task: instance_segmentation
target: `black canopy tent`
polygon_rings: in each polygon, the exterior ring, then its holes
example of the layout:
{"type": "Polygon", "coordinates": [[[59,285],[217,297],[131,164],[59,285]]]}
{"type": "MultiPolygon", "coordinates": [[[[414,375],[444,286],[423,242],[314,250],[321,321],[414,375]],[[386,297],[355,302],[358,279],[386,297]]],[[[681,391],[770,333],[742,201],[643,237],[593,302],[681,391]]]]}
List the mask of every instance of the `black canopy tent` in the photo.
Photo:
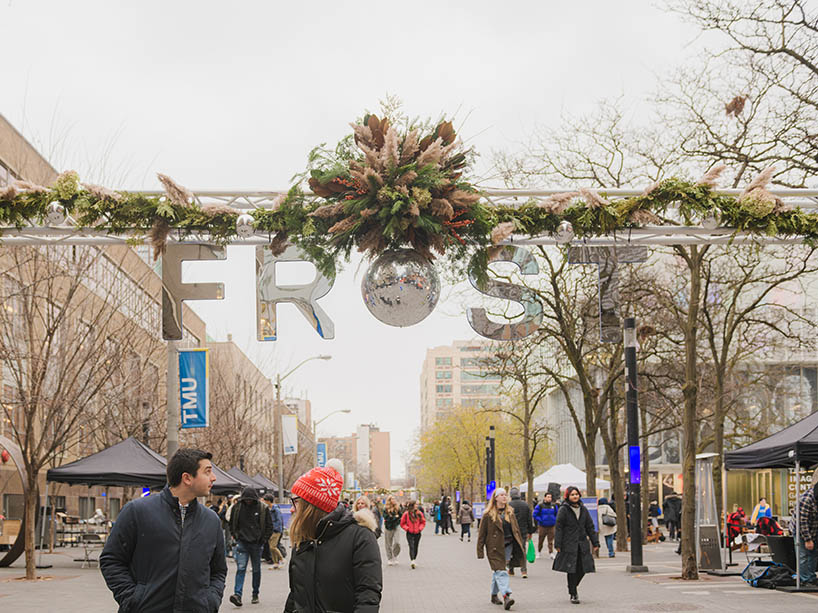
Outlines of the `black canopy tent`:
{"type": "MultiPolygon", "coordinates": [[[[163,488],[167,480],[166,476],[167,460],[163,457],[136,439],[130,437],[112,446],[82,459],[47,471],[47,481],[65,483],[70,485],[83,484],[88,485],[163,488]]],[[[241,481],[221,470],[214,463],[213,470],[217,478],[213,485],[212,493],[219,495],[238,492],[244,485],[241,481]]]]}
{"type": "Polygon", "coordinates": [[[264,486],[268,492],[273,492],[277,497],[279,487],[273,482],[269,479],[261,474],[262,473],[258,473],[252,477],[253,481],[259,484],[264,486]]]}
{"type": "MultiPolygon", "coordinates": [[[[792,425],[766,438],[739,449],[725,453],[724,470],[776,468],[794,468],[798,476],[802,467],[810,467],[818,464],[818,411],[792,425]]],[[[801,591],[800,576],[800,540],[798,516],[799,511],[797,497],[795,508],[796,531],[794,542],[796,553],[796,590],[801,591]]]]}
{"type": "Polygon", "coordinates": [[[252,487],[260,496],[268,491],[268,487],[266,484],[256,481],[255,479],[244,472],[239,467],[235,466],[225,472],[235,479],[243,483],[245,487],[252,487]]]}
{"type": "Polygon", "coordinates": [[[725,468],[729,469],[791,468],[797,465],[808,467],[818,464],[818,411],[788,427],[766,438],[739,449],[725,453],[725,468]]]}

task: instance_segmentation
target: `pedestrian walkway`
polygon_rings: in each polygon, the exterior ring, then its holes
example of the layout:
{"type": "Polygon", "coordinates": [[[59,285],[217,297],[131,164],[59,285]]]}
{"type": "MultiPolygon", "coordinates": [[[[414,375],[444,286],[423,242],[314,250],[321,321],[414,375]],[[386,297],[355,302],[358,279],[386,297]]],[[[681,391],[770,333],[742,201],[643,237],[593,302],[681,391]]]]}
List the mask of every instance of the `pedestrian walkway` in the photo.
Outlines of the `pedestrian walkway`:
{"type": "MultiPolygon", "coordinates": [[[[697,582],[684,582],[678,579],[680,567],[673,543],[645,545],[645,561],[651,572],[640,576],[627,575],[624,570],[629,561],[628,553],[596,560],[598,572],[587,576],[580,585],[581,611],[623,612],[628,611],[709,611],[813,613],[818,609],[818,596],[789,594],[749,587],[737,577],[712,577],[705,575],[697,582]]],[[[434,526],[428,526],[421,539],[417,570],[409,569],[405,536],[401,535],[400,565],[391,567],[384,564],[384,592],[381,610],[385,613],[409,613],[503,611],[489,602],[490,571],[487,561],[476,559],[476,537],[469,543],[460,541],[457,535],[434,535],[434,526]]],[[[85,613],[106,613],[115,610],[115,604],[97,568],[83,569],[74,560],[78,551],[69,549],[43,558],[54,567],[37,571],[48,579],[31,583],[17,580],[24,574],[24,564],[19,560],[11,569],[0,569],[0,610],[19,612],[81,611],[85,613]]],[[[529,579],[522,579],[519,573],[510,578],[515,600],[514,611],[541,612],[550,609],[562,610],[569,605],[564,574],[551,571],[551,560],[545,557],[529,565],[529,579]]],[[[288,574],[286,569],[275,571],[264,564],[259,605],[251,605],[247,596],[241,611],[282,612],[287,595],[288,574]]],[[[228,559],[228,579],[221,611],[239,611],[227,601],[233,586],[235,563],[228,559]]],[[[250,577],[249,568],[244,595],[249,595],[250,577]]]]}

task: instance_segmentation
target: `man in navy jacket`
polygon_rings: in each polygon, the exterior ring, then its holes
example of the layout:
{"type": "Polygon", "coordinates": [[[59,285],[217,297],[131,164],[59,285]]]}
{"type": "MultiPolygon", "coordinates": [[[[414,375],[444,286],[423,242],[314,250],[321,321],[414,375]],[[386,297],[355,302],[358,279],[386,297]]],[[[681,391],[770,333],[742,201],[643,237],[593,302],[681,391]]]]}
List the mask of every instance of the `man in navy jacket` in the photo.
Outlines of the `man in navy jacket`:
{"type": "Polygon", "coordinates": [[[197,502],[197,497],[208,495],[216,478],[212,471],[211,454],[195,449],[179,449],[167,464],[168,483],[161,493],[131,501],[124,506],[116,521],[99,560],[101,572],[119,607],[119,613],[185,612],[214,613],[220,608],[227,572],[221,523],[216,513],[197,502]]]}

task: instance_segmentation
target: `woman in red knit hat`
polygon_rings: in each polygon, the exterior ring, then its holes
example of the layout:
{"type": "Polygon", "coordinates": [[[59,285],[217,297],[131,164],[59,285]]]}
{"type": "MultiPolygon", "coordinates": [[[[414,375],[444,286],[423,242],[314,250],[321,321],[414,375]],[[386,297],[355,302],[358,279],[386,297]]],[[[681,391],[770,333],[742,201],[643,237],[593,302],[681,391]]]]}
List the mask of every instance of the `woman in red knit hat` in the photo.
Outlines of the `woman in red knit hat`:
{"type": "Polygon", "coordinates": [[[300,477],[291,488],[294,514],[288,528],[292,549],[289,569],[290,592],[285,607],[285,613],[318,613],[326,611],[336,611],[340,613],[375,613],[379,611],[382,588],[382,574],[380,553],[375,534],[377,523],[371,511],[365,508],[352,513],[338,503],[344,481],[339,471],[329,466],[314,468],[300,477]]]}

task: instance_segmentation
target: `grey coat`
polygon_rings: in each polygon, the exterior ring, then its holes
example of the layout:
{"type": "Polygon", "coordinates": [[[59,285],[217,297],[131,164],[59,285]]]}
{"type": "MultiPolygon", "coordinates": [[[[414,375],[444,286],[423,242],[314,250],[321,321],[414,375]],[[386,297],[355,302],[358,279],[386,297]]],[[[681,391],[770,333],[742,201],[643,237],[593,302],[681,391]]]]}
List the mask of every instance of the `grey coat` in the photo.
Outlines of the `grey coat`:
{"type": "Polygon", "coordinates": [[[572,508],[568,503],[561,505],[557,516],[554,545],[558,551],[552,569],[560,572],[575,573],[580,563],[585,573],[595,572],[595,567],[591,550],[591,543],[594,547],[599,548],[598,537],[588,510],[580,502],[580,513],[578,519],[572,508]]]}

